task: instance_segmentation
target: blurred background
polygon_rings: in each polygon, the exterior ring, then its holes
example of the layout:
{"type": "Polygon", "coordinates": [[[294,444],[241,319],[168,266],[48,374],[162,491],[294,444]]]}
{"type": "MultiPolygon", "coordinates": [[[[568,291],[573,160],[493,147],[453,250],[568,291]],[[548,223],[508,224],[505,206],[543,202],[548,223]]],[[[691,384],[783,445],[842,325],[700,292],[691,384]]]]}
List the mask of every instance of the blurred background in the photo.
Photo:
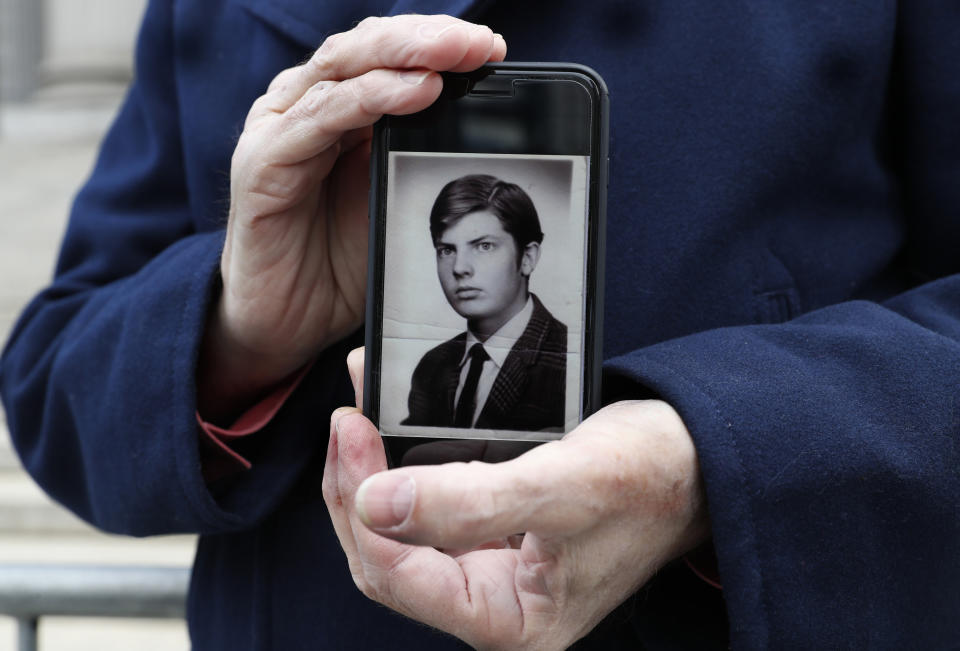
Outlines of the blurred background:
{"type": "MultiPolygon", "coordinates": [[[[73,195],[92,169],[98,143],[111,120],[132,77],[133,43],[146,0],[0,0],[0,340],[6,341],[16,317],[31,297],[48,282],[73,195]]],[[[13,568],[25,565],[134,566],[190,567],[195,541],[190,535],[139,540],[110,536],[97,532],[48,500],[23,472],[11,446],[4,416],[0,409],[0,567],[13,568]]],[[[41,651],[173,650],[190,648],[184,624],[180,619],[156,619],[43,617],[39,623],[38,640],[41,651]]],[[[0,651],[18,649],[18,628],[15,620],[0,613],[0,651]]]]}

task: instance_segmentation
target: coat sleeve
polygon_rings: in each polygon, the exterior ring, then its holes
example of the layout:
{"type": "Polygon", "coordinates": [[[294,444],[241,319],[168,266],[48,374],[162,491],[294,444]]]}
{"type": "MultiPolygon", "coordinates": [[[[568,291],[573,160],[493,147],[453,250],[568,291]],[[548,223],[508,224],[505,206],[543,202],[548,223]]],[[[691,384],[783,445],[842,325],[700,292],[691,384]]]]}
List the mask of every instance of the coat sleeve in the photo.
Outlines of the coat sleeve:
{"type": "Polygon", "coordinates": [[[328,406],[349,403],[343,345],[327,351],[311,373],[285,408],[245,451],[256,459],[256,467],[228,489],[212,493],[203,480],[199,461],[194,379],[197,354],[209,304],[218,289],[219,258],[223,240],[223,229],[197,232],[184,171],[174,57],[172,1],[150,2],[137,46],[136,79],[105,141],[92,176],[76,198],[52,284],[28,305],[5,348],[0,367],[0,387],[13,440],[27,470],[50,495],[83,518],[106,530],[139,535],[162,532],[214,532],[245,528],[270,513],[325,439],[328,406]]]}
{"type": "Polygon", "coordinates": [[[955,36],[960,14],[954,4],[920,1],[900,4],[897,58],[892,72],[890,137],[900,180],[907,245],[900,258],[923,280],[910,290],[883,300],[849,302],[818,309],[784,324],[735,327],[707,331],[636,350],[610,361],[606,369],[613,384],[651,389],[675,406],[688,426],[698,448],[731,628],[731,648],[948,648],[960,642],[960,380],[960,78],[960,41],[955,36]]]}

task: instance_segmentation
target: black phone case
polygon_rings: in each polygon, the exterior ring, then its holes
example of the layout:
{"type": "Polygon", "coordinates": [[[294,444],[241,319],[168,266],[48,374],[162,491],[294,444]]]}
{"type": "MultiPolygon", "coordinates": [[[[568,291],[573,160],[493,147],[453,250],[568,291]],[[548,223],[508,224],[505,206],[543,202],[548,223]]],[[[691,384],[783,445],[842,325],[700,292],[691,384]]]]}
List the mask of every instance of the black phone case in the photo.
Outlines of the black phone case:
{"type": "MultiPolygon", "coordinates": [[[[464,93],[464,79],[469,93],[495,95],[503,91],[505,76],[511,80],[517,75],[526,75],[535,80],[579,81],[591,93],[593,110],[590,137],[589,199],[585,293],[583,398],[581,420],[600,408],[603,321],[606,203],[608,173],[609,101],[607,87],[598,73],[588,67],[575,63],[512,62],[486,65],[470,73],[444,74],[444,89],[441,98],[464,93]]],[[[394,117],[385,115],[375,126],[372,140],[369,205],[370,226],[365,338],[366,355],[362,412],[380,429],[379,403],[381,374],[381,341],[384,277],[385,215],[388,145],[394,117]]],[[[468,453],[456,452],[434,462],[477,459],[502,460],[517,456],[537,443],[516,441],[512,447],[499,440],[495,459],[486,454],[488,441],[477,441],[480,445],[468,453]]],[[[405,453],[414,446],[440,441],[467,441],[471,439],[448,439],[383,435],[391,467],[397,466],[405,453]]],[[[554,134],[550,134],[542,140],[545,148],[551,148],[554,134]]],[[[557,143],[558,150],[568,146],[557,143]]]]}

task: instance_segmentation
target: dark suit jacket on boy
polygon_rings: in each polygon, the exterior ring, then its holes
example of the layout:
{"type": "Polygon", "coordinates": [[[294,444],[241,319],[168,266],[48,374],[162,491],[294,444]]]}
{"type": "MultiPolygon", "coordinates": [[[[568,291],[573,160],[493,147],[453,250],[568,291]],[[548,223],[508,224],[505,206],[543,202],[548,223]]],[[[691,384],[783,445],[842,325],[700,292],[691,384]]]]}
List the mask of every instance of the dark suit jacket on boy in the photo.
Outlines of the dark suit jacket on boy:
{"type": "MultiPolygon", "coordinates": [[[[475,428],[529,431],[538,430],[563,431],[565,410],[567,329],[565,325],[553,317],[536,296],[532,295],[534,306],[530,321],[506,358],[475,424],[475,428]]],[[[427,352],[415,368],[408,403],[409,415],[402,423],[406,425],[453,427],[455,396],[460,376],[460,363],[463,358],[467,333],[464,332],[427,352]]]]}

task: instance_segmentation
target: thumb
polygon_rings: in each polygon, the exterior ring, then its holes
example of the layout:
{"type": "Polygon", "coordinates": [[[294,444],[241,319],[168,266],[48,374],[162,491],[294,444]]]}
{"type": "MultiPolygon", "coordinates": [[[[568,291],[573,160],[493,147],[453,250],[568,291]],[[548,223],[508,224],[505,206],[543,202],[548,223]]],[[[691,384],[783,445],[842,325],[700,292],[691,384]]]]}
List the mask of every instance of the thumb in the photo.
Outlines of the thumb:
{"type": "Polygon", "coordinates": [[[565,535],[580,530],[591,521],[589,508],[583,508],[582,486],[570,474],[576,474],[577,457],[567,453],[567,447],[560,441],[545,444],[512,461],[496,464],[474,462],[403,468],[379,473],[369,477],[359,486],[355,501],[357,512],[364,524],[378,534],[407,543],[445,548],[468,548],[493,540],[520,533],[533,532],[543,536],[565,535]]]}

